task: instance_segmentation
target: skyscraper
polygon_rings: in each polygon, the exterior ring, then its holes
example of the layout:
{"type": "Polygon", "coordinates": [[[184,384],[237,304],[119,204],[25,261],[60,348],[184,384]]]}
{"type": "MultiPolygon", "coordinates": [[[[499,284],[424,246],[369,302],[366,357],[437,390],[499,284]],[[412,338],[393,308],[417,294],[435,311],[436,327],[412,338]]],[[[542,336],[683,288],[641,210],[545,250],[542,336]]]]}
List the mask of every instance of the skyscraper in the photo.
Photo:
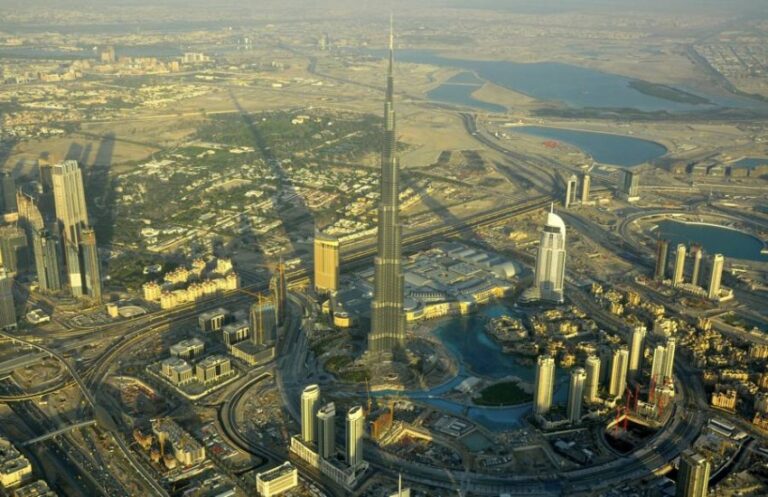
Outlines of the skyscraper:
{"type": "Polygon", "coordinates": [[[690,281],[692,285],[698,285],[701,267],[701,263],[703,256],[703,251],[701,246],[697,245],[693,245],[691,248],[690,254],[693,261],[691,272],[691,276],[690,281]]]}
{"type": "Polygon", "coordinates": [[[587,402],[592,403],[598,401],[598,393],[599,387],[601,362],[599,357],[591,354],[586,360],[585,364],[586,376],[584,392],[584,398],[587,402]]]}
{"type": "Polygon", "coordinates": [[[89,225],[88,220],[82,176],[78,163],[72,160],[68,160],[52,166],[51,170],[56,217],[62,231],[62,239],[69,282],[73,296],[80,298],[83,294],[83,281],[80,260],[80,228],[89,225]]]}
{"type": "Polygon", "coordinates": [[[4,267],[6,271],[12,275],[24,272],[30,268],[29,253],[26,234],[21,228],[14,226],[8,225],[0,227],[0,262],[4,267]]]}
{"type": "Polygon", "coordinates": [[[673,277],[672,281],[674,287],[684,283],[685,268],[686,256],[686,245],[681,243],[677,245],[675,259],[675,263],[673,273],[673,277]]]}
{"type": "Polygon", "coordinates": [[[95,231],[89,227],[83,227],[81,230],[81,241],[85,289],[89,297],[95,301],[101,302],[102,296],[101,268],[96,241],[95,231]]]}
{"type": "Polygon", "coordinates": [[[708,493],[708,486],[710,475],[710,464],[708,460],[700,454],[688,449],[681,454],[679,468],[676,485],[676,497],[706,497],[708,493]]]}
{"type": "Polygon", "coordinates": [[[340,244],[338,238],[316,231],[314,243],[314,280],[315,288],[318,293],[330,293],[338,291],[340,270],[340,244]]]}
{"type": "Polygon", "coordinates": [[[622,346],[614,351],[612,359],[611,370],[611,374],[609,388],[609,394],[613,397],[618,397],[623,395],[626,388],[627,374],[629,359],[629,352],[627,346],[622,346]]]}
{"type": "Polygon", "coordinates": [[[547,221],[543,231],[538,251],[535,270],[535,285],[542,300],[560,303],[564,301],[564,289],[566,246],[566,227],[561,217],[552,211],[547,214],[547,221]]]}
{"type": "Polygon", "coordinates": [[[304,442],[311,443],[316,442],[316,421],[315,417],[319,407],[320,389],[317,384],[306,386],[301,395],[301,424],[302,438],[304,442]]]}
{"type": "Polygon", "coordinates": [[[571,175],[566,182],[566,188],[564,202],[563,201],[564,208],[568,209],[576,201],[577,193],[577,189],[578,179],[576,175],[571,175]]]}
{"type": "Polygon", "coordinates": [[[44,292],[54,292],[62,289],[59,256],[61,248],[58,238],[44,228],[33,232],[32,239],[34,257],[39,289],[44,292]]]}
{"type": "Polygon", "coordinates": [[[16,192],[16,186],[15,181],[11,173],[6,171],[0,171],[0,216],[12,213],[17,211],[16,192]]]}
{"type": "Polygon", "coordinates": [[[668,263],[669,249],[669,241],[664,239],[658,239],[657,244],[656,261],[654,277],[656,281],[663,281],[666,277],[668,263]]]}
{"type": "Polygon", "coordinates": [[[0,330],[8,330],[15,329],[17,325],[14,300],[12,291],[13,279],[6,270],[0,265],[0,330]]]}
{"type": "Polygon", "coordinates": [[[591,177],[588,169],[582,173],[581,182],[581,201],[582,205],[586,205],[589,203],[591,183],[591,177]]]}
{"type": "Polygon", "coordinates": [[[276,319],[276,323],[279,327],[284,324],[287,314],[287,304],[288,306],[287,293],[286,268],[282,258],[281,257],[276,269],[276,272],[271,279],[270,284],[274,300],[276,319]]]}
{"type": "Polygon", "coordinates": [[[724,256],[721,254],[715,254],[712,259],[708,289],[708,298],[712,300],[717,300],[719,297],[721,286],[722,275],[724,264],[724,256]]]}
{"type": "Polygon", "coordinates": [[[662,345],[657,345],[654,350],[653,354],[651,372],[651,380],[655,385],[663,384],[664,380],[664,364],[666,349],[666,347],[662,345]]]}
{"type": "Polygon", "coordinates": [[[363,408],[358,405],[349,409],[346,420],[346,460],[350,467],[356,467],[363,462],[363,442],[365,419],[363,408]]]}
{"type": "Polygon", "coordinates": [[[394,63],[394,36],[391,28],[389,44],[389,60],[385,103],[384,108],[385,130],[381,156],[380,202],[378,212],[378,228],[377,255],[374,261],[374,292],[372,305],[371,329],[368,341],[368,352],[373,355],[389,354],[404,344],[406,325],[403,309],[404,295],[404,278],[402,269],[401,228],[399,220],[399,161],[396,155],[396,144],[393,67],[394,63]]]}
{"type": "Polygon", "coordinates": [[[555,378],[555,363],[554,358],[549,355],[540,355],[537,360],[537,366],[535,376],[535,386],[533,410],[535,415],[542,415],[547,413],[551,409],[555,378]]]}
{"type": "Polygon", "coordinates": [[[567,415],[570,423],[575,424],[579,422],[581,418],[581,412],[585,383],[587,376],[587,374],[584,368],[575,368],[571,373],[570,380],[569,397],[567,407],[567,415]]]}
{"type": "Polygon", "coordinates": [[[673,379],[674,371],[674,363],[676,347],[676,339],[673,337],[669,337],[666,342],[664,357],[663,367],[662,372],[662,381],[670,381],[673,379]]]}
{"type": "Polygon", "coordinates": [[[639,175],[632,171],[626,169],[622,171],[621,190],[625,197],[629,200],[637,200],[639,197],[639,175]]]}
{"type": "Polygon", "coordinates": [[[277,333],[277,321],[275,306],[270,299],[261,299],[251,305],[250,312],[251,340],[255,345],[267,345],[275,342],[277,333]]]}
{"type": "Polygon", "coordinates": [[[335,404],[332,402],[320,408],[317,413],[317,427],[318,453],[322,458],[327,459],[331,458],[335,451],[335,414],[336,416],[335,404]]]}
{"type": "Polygon", "coordinates": [[[630,352],[628,371],[629,378],[635,380],[642,365],[642,361],[644,348],[644,341],[646,334],[646,327],[642,325],[638,325],[633,328],[631,335],[630,352]]]}

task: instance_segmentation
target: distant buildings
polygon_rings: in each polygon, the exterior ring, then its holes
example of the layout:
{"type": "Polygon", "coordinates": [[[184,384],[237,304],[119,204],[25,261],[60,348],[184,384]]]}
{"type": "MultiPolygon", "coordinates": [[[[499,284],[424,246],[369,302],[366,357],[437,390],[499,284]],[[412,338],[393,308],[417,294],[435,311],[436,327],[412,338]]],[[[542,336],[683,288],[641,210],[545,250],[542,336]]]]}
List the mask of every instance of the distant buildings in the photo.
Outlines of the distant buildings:
{"type": "Polygon", "coordinates": [[[685,270],[686,256],[686,245],[682,243],[677,245],[675,257],[675,262],[673,271],[672,286],[678,286],[684,283],[685,270]]]}
{"type": "Polygon", "coordinates": [[[318,232],[315,234],[314,247],[314,283],[316,291],[321,294],[337,292],[339,288],[340,266],[340,244],[338,238],[318,232]]]}
{"type": "Polygon", "coordinates": [[[684,450],[681,456],[676,485],[676,497],[706,497],[708,494],[708,486],[710,475],[710,464],[708,460],[700,454],[690,450],[684,450]]]}
{"type": "Polygon", "coordinates": [[[715,254],[711,262],[711,266],[707,297],[711,300],[719,300],[720,295],[722,275],[724,264],[724,258],[722,254],[715,254]]]}
{"type": "Polygon", "coordinates": [[[286,462],[281,465],[264,472],[258,473],[256,477],[256,488],[259,496],[264,497],[273,497],[298,486],[298,471],[290,462],[286,462]]]}
{"type": "Polygon", "coordinates": [[[538,296],[542,300],[560,303],[564,301],[564,290],[566,247],[566,227],[561,217],[552,211],[547,214],[547,221],[543,230],[536,261],[534,283],[538,296]]]}
{"type": "Polygon", "coordinates": [[[588,205],[590,202],[591,177],[589,172],[591,168],[590,166],[589,168],[584,170],[581,177],[581,205],[588,205]]]}
{"type": "Polygon", "coordinates": [[[549,355],[540,355],[537,360],[537,364],[535,376],[535,386],[533,410],[535,415],[544,415],[551,409],[554,388],[555,376],[555,359],[549,355]]]}
{"type": "Polygon", "coordinates": [[[624,198],[629,202],[639,200],[639,174],[636,173],[628,169],[624,169],[622,172],[622,176],[620,182],[620,190],[624,198]]]}
{"type": "Polygon", "coordinates": [[[654,279],[658,281],[664,281],[666,278],[666,274],[668,265],[669,251],[669,241],[664,239],[660,239],[657,241],[656,258],[654,279]]]}
{"type": "Polygon", "coordinates": [[[14,298],[12,289],[13,287],[13,280],[9,273],[0,265],[0,330],[11,330],[17,327],[14,298]]]}
{"type": "Polygon", "coordinates": [[[569,393],[567,408],[567,415],[568,419],[571,424],[577,424],[581,418],[582,403],[584,395],[584,390],[587,377],[587,373],[584,368],[576,368],[571,371],[569,393]]]}

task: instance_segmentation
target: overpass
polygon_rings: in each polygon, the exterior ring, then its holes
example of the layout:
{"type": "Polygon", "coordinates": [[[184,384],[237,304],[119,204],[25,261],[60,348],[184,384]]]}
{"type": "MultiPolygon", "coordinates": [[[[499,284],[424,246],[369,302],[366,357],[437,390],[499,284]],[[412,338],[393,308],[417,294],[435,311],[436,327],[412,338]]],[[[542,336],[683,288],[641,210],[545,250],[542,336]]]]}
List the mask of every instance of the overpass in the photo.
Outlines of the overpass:
{"type": "Polygon", "coordinates": [[[93,419],[66,426],[52,432],[27,440],[20,444],[20,445],[24,447],[48,440],[55,437],[73,430],[95,425],[97,420],[93,419]]]}

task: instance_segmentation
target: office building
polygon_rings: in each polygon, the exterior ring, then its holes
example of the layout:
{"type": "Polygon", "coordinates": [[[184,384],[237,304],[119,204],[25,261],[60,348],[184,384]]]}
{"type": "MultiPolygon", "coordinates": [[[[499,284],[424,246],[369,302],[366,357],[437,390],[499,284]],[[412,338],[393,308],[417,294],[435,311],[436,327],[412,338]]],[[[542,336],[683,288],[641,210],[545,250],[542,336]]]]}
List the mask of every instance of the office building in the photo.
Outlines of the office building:
{"type": "Polygon", "coordinates": [[[554,358],[549,355],[540,355],[537,360],[537,366],[535,376],[535,385],[533,410],[535,415],[544,415],[551,409],[555,378],[555,363],[554,358]]]}
{"type": "Polygon", "coordinates": [[[571,373],[570,380],[568,404],[567,405],[567,416],[571,424],[576,424],[580,421],[582,405],[587,374],[584,368],[575,368],[571,373]]]}
{"type": "Polygon", "coordinates": [[[721,254],[715,254],[712,259],[711,264],[710,275],[708,289],[708,298],[711,300],[718,300],[720,295],[722,275],[724,266],[724,256],[721,254]]]}
{"type": "Polygon", "coordinates": [[[17,327],[14,298],[13,295],[13,279],[7,271],[0,265],[0,330],[11,330],[17,327]]]}
{"type": "Polygon", "coordinates": [[[224,325],[228,321],[230,314],[226,309],[220,308],[202,313],[198,316],[198,325],[201,332],[213,332],[221,330],[224,325]]]}
{"type": "Polygon", "coordinates": [[[622,346],[614,351],[611,366],[611,373],[609,387],[609,395],[612,397],[619,397],[623,395],[626,388],[627,374],[629,362],[629,352],[627,346],[622,346]]]}
{"type": "Polygon", "coordinates": [[[14,275],[28,271],[31,267],[26,232],[20,228],[15,226],[8,225],[0,227],[0,262],[8,273],[14,275]]]}
{"type": "Polygon", "coordinates": [[[662,345],[657,345],[654,350],[653,354],[651,372],[651,381],[653,385],[660,385],[664,383],[664,364],[666,351],[666,347],[662,345]]]}
{"type": "Polygon", "coordinates": [[[684,283],[685,268],[686,256],[686,245],[681,243],[677,245],[675,257],[675,262],[673,270],[673,275],[672,282],[673,286],[678,286],[684,283]]]}
{"type": "Polygon", "coordinates": [[[535,270],[535,285],[539,298],[546,301],[560,303],[564,301],[564,290],[566,247],[566,228],[563,219],[551,210],[547,215],[547,221],[542,234],[537,256],[535,270]]]}
{"type": "Polygon", "coordinates": [[[228,357],[217,355],[212,355],[206,357],[195,365],[195,374],[198,381],[204,385],[216,382],[226,377],[230,376],[233,372],[230,359],[228,357]]]}
{"type": "Polygon", "coordinates": [[[186,339],[181,341],[171,346],[169,350],[171,356],[187,360],[195,359],[201,357],[205,349],[205,344],[201,339],[194,337],[196,338],[186,339]]]}
{"type": "Polygon", "coordinates": [[[571,208],[569,207],[576,202],[577,194],[577,189],[578,179],[576,175],[571,175],[566,182],[565,198],[563,204],[565,209],[571,208]]]}
{"type": "Polygon", "coordinates": [[[320,387],[316,384],[306,386],[301,395],[301,432],[303,441],[311,444],[316,442],[316,414],[319,408],[320,396],[320,387]]]}
{"type": "Polygon", "coordinates": [[[708,460],[700,454],[688,449],[681,454],[676,486],[676,497],[706,497],[708,494],[708,487],[710,476],[710,464],[708,460]]]}
{"type": "Polygon", "coordinates": [[[256,489],[260,497],[274,497],[279,495],[298,486],[299,481],[297,469],[289,462],[286,462],[281,465],[265,472],[258,473],[256,477],[256,489]]]}
{"type": "Polygon", "coordinates": [[[662,239],[657,240],[656,258],[654,279],[658,281],[662,281],[666,279],[667,268],[669,263],[668,261],[669,253],[669,241],[662,239]]]}
{"type": "Polygon", "coordinates": [[[277,311],[272,300],[260,300],[251,305],[250,312],[251,339],[254,344],[259,345],[267,345],[275,343],[277,336],[277,311]]]}
{"type": "Polygon", "coordinates": [[[349,409],[346,419],[346,458],[347,464],[354,469],[363,463],[363,441],[365,425],[365,415],[362,406],[355,406],[349,409]]]}
{"type": "Polygon", "coordinates": [[[582,173],[581,180],[581,201],[582,205],[587,205],[590,201],[591,177],[588,169],[582,173]]]}
{"type": "Polygon", "coordinates": [[[639,174],[627,169],[622,170],[621,187],[621,191],[626,199],[629,201],[633,201],[639,199],[639,174]]]}
{"type": "Polygon", "coordinates": [[[80,247],[81,227],[89,225],[82,176],[78,163],[72,160],[68,160],[51,167],[51,177],[56,215],[62,234],[62,242],[64,250],[66,270],[72,294],[76,297],[80,297],[84,295],[82,270],[80,260],[80,247]]]}
{"type": "Polygon", "coordinates": [[[701,269],[701,264],[703,257],[703,250],[701,246],[697,245],[693,245],[691,248],[690,255],[692,259],[692,265],[690,279],[690,283],[695,286],[699,285],[699,280],[701,269]]]}
{"type": "Polygon", "coordinates": [[[322,458],[327,459],[331,458],[335,452],[335,419],[336,415],[335,404],[332,402],[320,408],[317,413],[317,439],[318,453],[322,458]]]}
{"type": "Polygon", "coordinates": [[[669,337],[666,342],[664,355],[664,359],[662,373],[662,379],[665,381],[670,381],[673,379],[674,369],[674,364],[676,345],[676,339],[673,337],[669,337]]]}
{"type": "Polygon", "coordinates": [[[0,218],[5,215],[17,212],[16,189],[15,181],[11,173],[7,171],[0,171],[0,218]]]}
{"type": "Polygon", "coordinates": [[[318,232],[315,234],[314,247],[314,283],[316,291],[321,294],[332,293],[338,291],[339,287],[340,269],[340,244],[338,238],[318,232]]]}
{"type": "Polygon", "coordinates": [[[222,339],[224,343],[228,348],[247,339],[252,334],[252,325],[247,321],[238,321],[238,322],[227,324],[222,327],[222,339]]]}
{"type": "Polygon", "coordinates": [[[404,300],[404,277],[402,267],[401,226],[399,219],[399,205],[400,181],[399,160],[396,153],[397,141],[395,126],[396,119],[394,105],[394,34],[390,30],[389,49],[389,59],[384,110],[384,137],[381,155],[380,195],[378,213],[377,254],[374,260],[374,291],[371,312],[371,328],[368,340],[368,352],[373,356],[390,355],[405,342],[406,318],[403,308],[404,300]]]}
{"type": "Polygon", "coordinates": [[[636,325],[631,332],[630,353],[628,371],[629,379],[636,380],[642,365],[642,361],[644,353],[644,348],[646,332],[646,327],[641,325],[636,325]]]}
{"type": "Polygon", "coordinates": [[[83,227],[81,230],[81,242],[82,252],[84,281],[86,294],[94,301],[101,302],[102,296],[102,287],[100,262],[96,240],[95,231],[89,227],[83,227]]]}
{"type": "Polygon", "coordinates": [[[586,376],[584,392],[584,400],[589,403],[594,403],[599,399],[598,394],[600,379],[600,375],[601,361],[599,357],[595,355],[591,355],[586,359],[585,366],[586,376]]]}
{"type": "Polygon", "coordinates": [[[32,235],[32,241],[34,258],[39,290],[43,292],[56,292],[62,289],[60,256],[61,248],[58,237],[55,234],[44,229],[36,230],[32,235]]]}

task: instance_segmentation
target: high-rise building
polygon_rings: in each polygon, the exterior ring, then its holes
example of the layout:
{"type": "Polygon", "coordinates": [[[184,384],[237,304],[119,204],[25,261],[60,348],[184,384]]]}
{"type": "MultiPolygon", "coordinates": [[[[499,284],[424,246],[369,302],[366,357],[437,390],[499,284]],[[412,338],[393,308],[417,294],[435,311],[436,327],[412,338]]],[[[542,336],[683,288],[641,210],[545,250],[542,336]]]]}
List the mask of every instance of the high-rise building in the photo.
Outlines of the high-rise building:
{"type": "Polygon", "coordinates": [[[564,202],[563,201],[564,208],[568,209],[576,201],[577,195],[577,189],[578,179],[576,175],[571,175],[566,182],[566,188],[564,202]]]}
{"type": "Polygon", "coordinates": [[[396,142],[393,69],[394,61],[394,35],[391,29],[389,45],[389,60],[384,110],[385,130],[381,156],[380,198],[378,212],[377,254],[374,261],[374,292],[372,304],[371,329],[368,340],[368,352],[373,355],[390,354],[403,345],[405,339],[406,323],[403,309],[404,297],[404,279],[402,267],[401,228],[399,218],[399,162],[396,152],[396,142]]]}
{"type": "Polygon", "coordinates": [[[275,305],[271,299],[261,299],[251,305],[250,310],[251,341],[257,345],[267,345],[275,343],[277,336],[277,321],[275,305]]]}
{"type": "Polygon", "coordinates": [[[555,378],[555,363],[554,358],[549,355],[540,355],[537,360],[537,366],[535,376],[535,386],[533,410],[535,415],[544,415],[551,409],[555,378]]]}
{"type": "Polygon", "coordinates": [[[583,401],[585,385],[587,374],[584,368],[576,368],[571,371],[570,382],[569,395],[567,407],[567,415],[570,423],[575,424],[579,422],[581,418],[582,401],[583,401]]]}
{"type": "Polygon", "coordinates": [[[651,381],[656,385],[664,384],[664,363],[666,351],[666,347],[662,345],[657,345],[654,350],[653,354],[651,372],[651,381]]]}
{"type": "Polygon", "coordinates": [[[41,229],[34,232],[32,236],[32,240],[34,257],[39,289],[44,292],[55,292],[61,290],[62,286],[61,279],[61,274],[60,255],[61,247],[58,239],[55,235],[44,229],[41,229]]]}
{"type": "Polygon", "coordinates": [[[644,342],[646,334],[646,327],[642,325],[638,325],[633,328],[631,335],[630,352],[628,371],[629,378],[633,380],[637,378],[639,371],[642,366],[642,361],[644,349],[644,342]]]}
{"type": "Polygon", "coordinates": [[[611,366],[611,372],[609,388],[609,395],[613,397],[618,397],[623,395],[626,388],[628,366],[629,362],[629,352],[627,346],[622,346],[614,351],[611,366]]]}
{"type": "Polygon", "coordinates": [[[710,475],[710,464],[708,460],[700,454],[688,449],[681,454],[679,468],[676,485],[676,497],[706,497],[708,494],[708,487],[710,475]]]}
{"type": "Polygon", "coordinates": [[[589,170],[585,170],[582,174],[581,179],[581,201],[582,205],[586,205],[589,203],[591,183],[591,178],[589,170]]]}
{"type": "Polygon", "coordinates": [[[277,323],[278,326],[282,326],[285,322],[287,315],[288,304],[287,293],[286,268],[284,261],[281,257],[277,266],[276,273],[273,277],[271,283],[275,308],[277,323]]]}
{"type": "Polygon", "coordinates": [[[81,242],[85,289],[88,296],[95,301],[100,302],[102,298],[101,265],[97,249],[95,231],[89,227],[83,227],[81,230],[81,242]]]}
{"type": "Polygon", "coordinates": [[[561,217],[552,211],[547,214],[547,221],[543,231],[540,244],[538,250],[535,271],[535,285],[542,300],[560,303],[564,301],[564,290],[566,247],[566,227],[561,217]]]}
{"type": "Polygon", "coordinates": [[[664,359],[662,373],[662,381],[670,381],[673,379],[674,369],[674,363],[676,347],[676,339],[673,337],[669,337],[666,342],[664,355],[664,359]]]}
{"type": "Polygon", "coordinates": [[[599,357],[595,355],[590,355],[586,360],[585,364],[586,376],[584,392],[584,398],[587,402],[592,403],[598,401],[598,395],[600,376],[601,361],[599,357]]]}
{"type": "Polygon", "coordinates": [[[686,255],[686,245],[681,243],[677,245],[675,258],[675,262],[673,272],[673,277],[672,281],[674,287],[680,285],[684,282],[685,269],[686,255]]]}
{"type": "Polygon", "coordinates": [[[346,459],[349,466],[355,468],[363,462],[363,441],[365,425],[365,415],[362,406],[357,405],[349,409],[346,419],[346,459]]]}
{"type": "Polygon", "coordinates": [[[638,174],[625,168],[622,173],[621,191],[628,200],[635,200],[639,198],[639,174],[638,174]]]}
{"type": "Polygon", "coordinates": [[[42,229],[45,227],[42,215],[35,201],[32,197],[25,194],[19,190],[16,195],[16,201],[18,209],[19,219],[20,226],[25,230],[30,238],[33,231],[42,229]]]}
{"type": "Polygon", "coordinates": [[[0,330],[8,330],[15,329],[17,325],[12,287],[13,287],[13,279],[7,271],[0,265],[0,330]]]}
{"type": "Polygon", "coordinates": [[[335,414],[336,416],[335,404],[332,402],[320,408],[317,413],[317,435],[318,453],[322,458],[327,459],[331,458],[334,454],[335,450],[335,414]]]}
{"type": "Polygon", "coordinates": [[[657,243],[656,260],[654,278],[658,281],[663,281],[666,277],[669,253],[669,241],[664,239],[659,239],[657,243]]]}
{"type": "Polygon", "coordinates": [[[708,289],[708,298],[712,300],[717,300],[719,297],[721,286],[722,274],[724,266],[724,256],[721,254],[715,254],[712,259],[711,264],[710,275],[708,289]]]}
{"type": "Polygon", "coordinates": [[[80,259],[80,233],[81,227],[89,225],[81,170],[76,161],[68,160],[51,167],[51,177],[56,215],[62,234],[62,241],[64,249],[66,268],[70,286],[73,296],[80,298],[83,294],[83,280],[80,259]]]}
{"type": "Polygon", "coordinates": [[[315,288],[318,293],[332,293],[338,291],[340,274],[340,244],[338,238],[318,232],[315,234],[314,247],[314,280],[315,288]]]}
{"type": "Polygon", "coordinates": [[[12,275],[25,272],[31,268],[30,260],[26,234],[22,229],[16,226],[8,225],[0,227],[0,262],[4,267],[6,271],[12,275]]]}
{"type": "Polygon", "coordinates": [[[0,171],[0,218],[3,215],[17,212],[16,191],[16,186],[15,181],[11,173],[7,171],[0,171]]]}
{"type": "Polygon", "coordinates": [[[301,395],[301,428],[303,441],[311,444],[316,442],[316,414],[318,410],[320,399],[320,387],[316,384],[306,386],[301,395]]]}
{"type": "Polygon", "coordinates": [[[690,255],[693,261],[692,265],[690,281],[692,285],[698,285],[703,255],[703,251],[701,245],[693,245],[690,251],[690,255]]]}

